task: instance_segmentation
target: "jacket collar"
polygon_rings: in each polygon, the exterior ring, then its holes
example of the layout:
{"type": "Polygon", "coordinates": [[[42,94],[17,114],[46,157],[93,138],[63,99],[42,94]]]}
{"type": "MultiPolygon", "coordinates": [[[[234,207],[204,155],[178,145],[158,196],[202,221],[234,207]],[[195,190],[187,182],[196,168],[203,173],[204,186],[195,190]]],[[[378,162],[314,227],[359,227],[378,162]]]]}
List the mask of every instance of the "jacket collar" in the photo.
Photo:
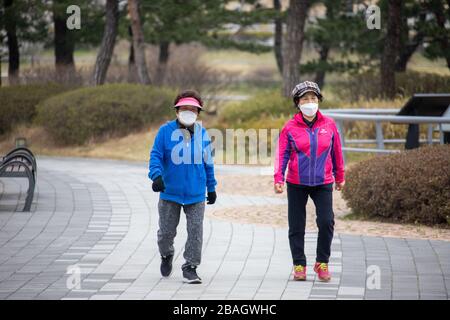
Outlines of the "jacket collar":
{"type": "Polygon", "coordinates": [[[182,129],[186,129],[192,134],[194,133],[195,123],[192,125],[188,127],[180,123],[181,122],[177,119],[174,121],[176,121],[177,127],[182,129]]]}
{"type": "MultiPolygon", "coordinates": [[[[310,127],[304,122],[303,117],[301,112],[299,112],[295,114],[293,118],[298,125],[308,128],[310,127]]],[[[316,118],[317,118],[312,127],[313,128],[317,126],[323,119],[323,117],[322,113],[318,110],[316,114],[316,118]]]]}
{"type": "Polygon", "coordinates": [[[184,128],[186,129],[193,134],[194,134],[195,130],[195,127],[199,125],[197,122],[195,123],[190,127],[186,127],[180,123],[179,123],[178,119],[175,119],[168,122],[169,126],[173,128],[173,129],[184,128]]]}

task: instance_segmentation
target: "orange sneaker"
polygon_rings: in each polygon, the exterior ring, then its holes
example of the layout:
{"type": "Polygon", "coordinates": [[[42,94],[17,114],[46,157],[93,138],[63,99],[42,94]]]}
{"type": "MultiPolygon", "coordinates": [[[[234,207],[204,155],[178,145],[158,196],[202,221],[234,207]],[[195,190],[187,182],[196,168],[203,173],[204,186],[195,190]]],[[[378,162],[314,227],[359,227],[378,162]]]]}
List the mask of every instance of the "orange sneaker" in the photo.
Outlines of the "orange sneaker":
{"type": "Polygon", "coordinates": [[[316,262],[314,268],[314,270],[318,275],[319,280],[324,281],[329,281],[331,278],[331,276],[329,272],[328,265],[329,264],[325,263],[316,262]]]}
{"type": "Polygon", "coordinates": [[[294,280],[297,281],[305,281],[306,279],[306,266],[298,265],[294,265],[293,276],[294,280]]]}

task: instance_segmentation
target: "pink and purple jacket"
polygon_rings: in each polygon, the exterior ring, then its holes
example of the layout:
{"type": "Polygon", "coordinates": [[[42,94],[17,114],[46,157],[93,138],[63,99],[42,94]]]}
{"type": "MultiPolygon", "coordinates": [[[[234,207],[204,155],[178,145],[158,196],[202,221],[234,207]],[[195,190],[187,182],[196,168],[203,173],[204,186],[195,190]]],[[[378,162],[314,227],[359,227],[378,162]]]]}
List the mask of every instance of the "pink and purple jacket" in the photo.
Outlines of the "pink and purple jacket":
{"type": "Polygon", "coordinates": [[[325,116],[318,111],[316,120],[311,128],[303,121],[302,114],[298,113],[286,123],[281,132],[276,153],[275,166],[274,182],[284,184],[284,174],[287,166],[289,165],[286,181],[290,183],[313,186],[331,183],[335,181],[339,183],[344,182],[344,163],[342,153],[340,137],[334,120],[329,117],[325,116]]]}

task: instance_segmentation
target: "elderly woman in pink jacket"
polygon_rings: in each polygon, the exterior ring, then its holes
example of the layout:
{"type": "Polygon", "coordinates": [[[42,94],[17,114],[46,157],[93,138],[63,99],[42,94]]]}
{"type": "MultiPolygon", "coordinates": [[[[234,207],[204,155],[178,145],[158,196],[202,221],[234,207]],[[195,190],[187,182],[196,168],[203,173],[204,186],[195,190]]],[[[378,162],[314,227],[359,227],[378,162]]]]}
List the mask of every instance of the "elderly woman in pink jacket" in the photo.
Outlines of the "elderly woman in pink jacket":
{"type": "Polygon", "coordinates": [[[334,120],[322,114],[318,109],[318,103],[323,100],[317,83],[306,81],[299,84],[293,89],[292,96],[296,107],[299,111],[285,125],[280,134],[276,156],[274,180],[274,188],[276,193],[283,193],[285,171],[288,166],[288,172],[286,180],[287,187],[288,207],[289,241],[294,267],[293,274],[295,280],[306,280],[306,267],[307,263],[304,251],[304,241],[306,217],[306,204],[309,196],[313,201],[316,208],[316,222],[319,230],[317,243],[316,262],[313,268],[321,281],[329,281],[331,278],[328,266],[334,229],[334,215],[332,205],[333,182],[337,190],[341,190],[345,184],[344,171],[344,164],[339,133],[334,120]]]}

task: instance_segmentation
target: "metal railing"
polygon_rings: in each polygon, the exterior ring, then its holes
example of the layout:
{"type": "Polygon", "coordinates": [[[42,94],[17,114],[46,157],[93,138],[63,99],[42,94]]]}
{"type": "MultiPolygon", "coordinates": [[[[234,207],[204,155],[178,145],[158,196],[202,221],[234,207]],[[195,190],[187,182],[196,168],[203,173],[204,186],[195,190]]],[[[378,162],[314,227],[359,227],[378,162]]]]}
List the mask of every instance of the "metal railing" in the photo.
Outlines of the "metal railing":
{"type": "Polygon", "coordinates": [[[400,109],[321,109],[322,113],[334,119],[339,131],[345,160],[346,152],[390,153],[400,152],[400,149],[386,149],[384,144],[394,144],[405,143],[406,139],[384,139],[382,124],[386,122],[394,124],[428,124],[427,139],[421,139],[420,142],[430,144],[437,143],[444,144],[444,135],[443,124],[450,124],[450,117],[406,116],[396,116],[400,109]],[[354,121],[375,122],[375,139],[345,139],[344,122],[354,121]],[[353,144],[376,144],[376,148],[347,147],[353,144]],[[439,131],[439,139],[433,139],[433,132],[439,131]],[[435,128],[437,125],[437,130],[435,128]]]}

